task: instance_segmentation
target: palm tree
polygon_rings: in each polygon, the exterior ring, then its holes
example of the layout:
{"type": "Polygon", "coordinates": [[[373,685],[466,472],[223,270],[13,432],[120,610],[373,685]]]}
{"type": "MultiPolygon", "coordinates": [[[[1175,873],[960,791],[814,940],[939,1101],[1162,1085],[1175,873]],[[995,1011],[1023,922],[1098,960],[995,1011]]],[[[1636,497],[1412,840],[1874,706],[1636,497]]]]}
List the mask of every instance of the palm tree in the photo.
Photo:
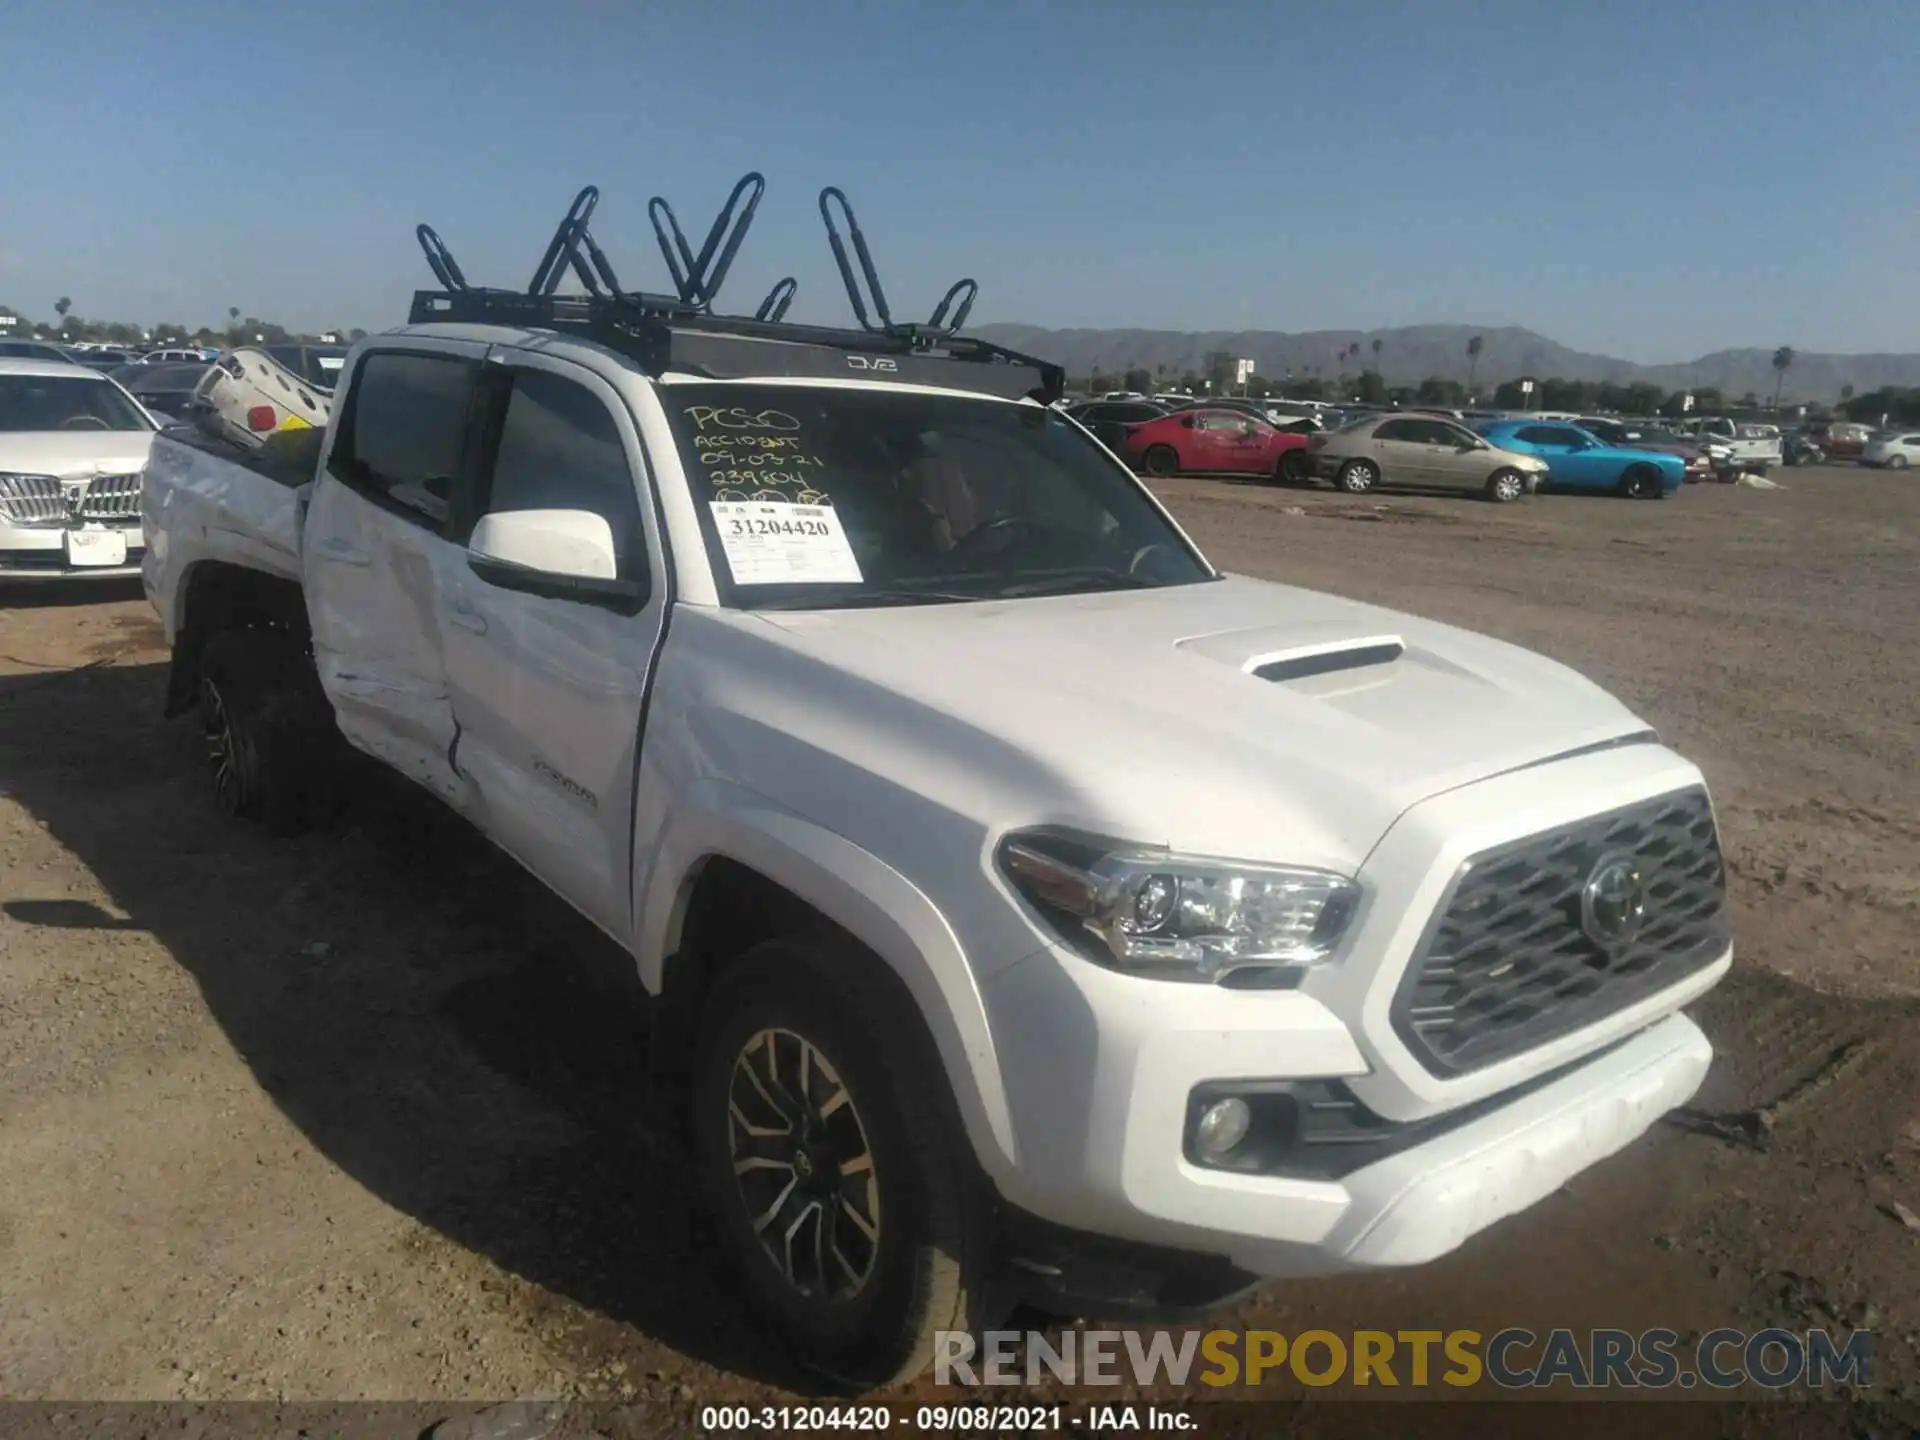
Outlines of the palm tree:
{"type": "Polygon", "coordinates": [[[1381,371],[1381,364],[1380,358],[1384,343],[1383,338],[1375,337],[1371,342],[1371,349],[1374,359],[1374,369],[1377,374],[1381,371]]]}
{"type": "Polygon", "coordinates": [[[1776,373],[1776,387],[1773,405],[1773,410],[1778,411],[1780,396],[1786,372],[1791,366],[1795,357],[1795,353],[1791,346],[1781,346],[1773,353],[1771,364],[1776,373]]]}
{"type": "Polygon", "coordinates": [[[64,331],[68,315],[73,303],[71,298],[63,295],[57,299],[55,306],[57,314],[60,318],[60,324],[55,328],[64,331]]]}
{"type": "Polygon", "coordinates": [[[1840,394],[1843,403],[1850,402],[1853,398],[1855,394],[1855,388],[1853,384],[1849,383],[1842,386],[1840,394]]]}
{"type": "Polygon", "coordinates": [[[1484,347],[1484,337],[1475,334],[1467,343],[1467,352],[1469,359],[1469,391],[1473,390],[1476,384],[1477,364],[1484,347]]]}

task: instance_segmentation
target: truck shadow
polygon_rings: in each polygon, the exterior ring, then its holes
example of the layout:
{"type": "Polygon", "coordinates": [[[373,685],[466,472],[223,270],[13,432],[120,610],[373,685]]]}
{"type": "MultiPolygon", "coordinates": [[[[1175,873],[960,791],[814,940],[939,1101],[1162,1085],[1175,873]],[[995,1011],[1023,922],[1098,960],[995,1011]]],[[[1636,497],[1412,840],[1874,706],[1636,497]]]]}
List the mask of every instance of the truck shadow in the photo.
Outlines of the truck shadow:
{"type": "Polygon", "coordinates": [[[753,1334],[705,1254],[686,1170],[642,1123],[647,1000],[627,956],[437,802],[398,779],[368,774],[347,819],[331,832],[283,841],[219,817],[203,788],[193,726],[159,720],[165,666],[150,663],[0,679],[0,784],[96,876],[127,921],[80,900],[38,896],[16,875],[4,912],[21,925],[147,930],[193,975],[213,1016],[273,1101],[332,1162],[394,1207],[520,1276],[719,1368],[794,1389],[805,1383],[753,1334]]]}

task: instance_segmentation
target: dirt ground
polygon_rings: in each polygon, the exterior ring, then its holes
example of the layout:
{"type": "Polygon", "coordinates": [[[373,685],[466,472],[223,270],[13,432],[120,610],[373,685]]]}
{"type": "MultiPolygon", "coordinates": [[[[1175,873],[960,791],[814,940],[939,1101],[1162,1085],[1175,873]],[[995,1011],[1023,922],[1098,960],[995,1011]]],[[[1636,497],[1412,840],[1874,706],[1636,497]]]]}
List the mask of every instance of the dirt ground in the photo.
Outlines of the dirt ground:
{"type": "MultiPolygon", "coordinates": [[[[755,1337],[703,1261],[683,1173],[637,1120],[646,1017],[629,970],[608,944],[477,837],[402,782],[372,784],[334,831],[276,842],[213,814],[190,725],[161,722],[161,635],[137,590],[0,593],[0,1399],[455,1399],[551,1394],[626,1401],[684,1426],[695,1405],[784,1395],[797,1381],[755,1337]]],[[[1689,1126],[1670,1125],[1445,1261],[1414,1273],[1268,1287],[1221,1321],[1229,1325],[1323,1328],[1861,1326],[1875,1333],[1875,1391],[1898,1400],[1920,1382],[1920,1231],[1897,1218],[1920,1194],[1920,481],[1835,468],[1785,472],[1783,491],[1697,486],[1662,504],[1546,496],[1513,506],[1182,480],[1161,487],[1180,519],[1222,567],[1353,595],[1489,632],[1571,662],[1623,696],[1708,773],[1720,810],[1738,914],[1736,974],[1699,1008],[1721,1054],[1689,1126]]]]}

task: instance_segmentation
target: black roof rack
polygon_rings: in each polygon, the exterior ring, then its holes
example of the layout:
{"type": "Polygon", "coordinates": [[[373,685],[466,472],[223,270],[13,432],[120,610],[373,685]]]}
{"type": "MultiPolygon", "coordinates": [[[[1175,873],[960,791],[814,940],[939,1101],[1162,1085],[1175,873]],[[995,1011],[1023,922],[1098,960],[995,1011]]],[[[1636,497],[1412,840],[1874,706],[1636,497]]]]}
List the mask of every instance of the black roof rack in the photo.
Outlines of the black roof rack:
{"type": "Polygon", "coordinates": [[[752,317],[715,316],[710,308],[764,190],[764,178],[753,172],[738,183],[698,253],[692,250],[665,200],[655,196],[648,208],[675,287],[673,296],[624,291],[587,227],[600,192],[585,186],[563,216],[526,291],[471,286],[441,238],[426,224],[415,233],[440,289],[416,291],[409,316],[411,323],[453,322],[505,325],[580,335],[628,357],[652,375],[674,371],[721,379],[770,376],[848,378],[933,385],[1050,403],[1062,395],[1065,374],[1060,367],[958,332],[978,290],[971,278],[953,285],[926,326],[893,322],[863,236],[841,191],[822,190],[819,205],[860,329],[788,324],[783,318],[798,286],[790,276],[777,283],[752,317]],[[838,199],[874,305],[875,325],[862,301],[843,242],[827,208],[830,196],[838,199]],[[558,294],[559,281],[571,267],[586,294],[558,294]]]}

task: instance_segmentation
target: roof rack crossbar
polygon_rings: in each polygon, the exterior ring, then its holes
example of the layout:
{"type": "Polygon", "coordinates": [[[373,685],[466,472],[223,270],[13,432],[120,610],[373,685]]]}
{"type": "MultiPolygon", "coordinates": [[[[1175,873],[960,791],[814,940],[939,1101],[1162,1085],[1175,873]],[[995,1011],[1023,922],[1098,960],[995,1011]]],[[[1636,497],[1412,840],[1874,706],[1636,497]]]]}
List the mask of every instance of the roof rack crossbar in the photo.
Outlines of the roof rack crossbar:
{"type": "Polygon", "coordinates": [[[971,278],[962,279],[949,288],[925,326],[894,322],[869,248],[844,192],[831,186],[820,191],[819,208],[828,233],[830,245],[856,317],[863,329],[887,332],[925,345],[953,335],[963,326],[978,293],[977,283],[971,278]],[[858,261],[872,305],[871,320],[848,256],[848,240],[858,261]],[[848,231],[844,241],[829,202],[836,202],[848,231]]]}
{"type": "Polygon", "coordinates": [[[446,290],[463,292],[471,288],[463,273],[448,248],[431,226],[421,222],[416,228],[416,236],[432,272],[446,290]]]}
{"type": "Polygon", "coordinates": [[[718,294],[764,194],[767,182],[760,172],[748,172],[736,184],[717,215],[697,256],[692,250],[668,201],[657,195],[649,200],[648,213],[669,272],[682,301],[709,307],[718,294]]]}
{"type": "Polygon", "coordinates": [[[789,275],[777,282],[756,310],[754,317],[755,321],[777,323],[783,320],[797,292],[797,280],[789,275]]]}

